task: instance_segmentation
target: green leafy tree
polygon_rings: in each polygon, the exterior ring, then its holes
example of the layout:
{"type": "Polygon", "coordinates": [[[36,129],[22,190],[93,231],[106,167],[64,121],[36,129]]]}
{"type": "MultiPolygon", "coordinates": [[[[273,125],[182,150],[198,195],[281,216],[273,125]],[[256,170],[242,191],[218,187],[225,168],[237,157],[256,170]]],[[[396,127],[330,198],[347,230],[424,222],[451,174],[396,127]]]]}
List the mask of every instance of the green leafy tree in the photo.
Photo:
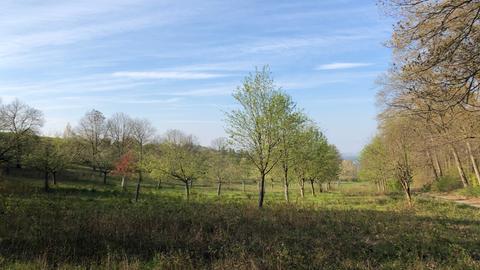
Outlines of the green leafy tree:
{"type": "Polygon", "coordinates": [[[171,130],[166,133],[165,140],[162,146],[163,150],[160,158],[158,161],[158,165],[164,174],[177,180],[183,183],[185,187],[185,193],[187,200],[190,198],[190,189],[193,182],[194,181],[205,175],[205,170],[204,157],[199,147],[195,142],[194,136],[186,135],[182,132],[177,130],[171,130]]]}
{"type": "Polygon", "coordinates": [[[259,176],[259,194],[258,205],[261,209],[263,205],[265,192],[265,181],[266,177],[280,160],[281,156],[279,147],[281,142],[280,130],[283,124],[285,112],[291,108],[287,107],[292,103],[285,102],[286,97],[275,85],[268,67],[264,67],[261,71],[258,70],[254,73],[245,78],[242,86],[237,88],[233,96],[240,107],[227,114],[227,131],[235,146],[239,149],[244,150],[250,160],[258,170],[259,176]]]}

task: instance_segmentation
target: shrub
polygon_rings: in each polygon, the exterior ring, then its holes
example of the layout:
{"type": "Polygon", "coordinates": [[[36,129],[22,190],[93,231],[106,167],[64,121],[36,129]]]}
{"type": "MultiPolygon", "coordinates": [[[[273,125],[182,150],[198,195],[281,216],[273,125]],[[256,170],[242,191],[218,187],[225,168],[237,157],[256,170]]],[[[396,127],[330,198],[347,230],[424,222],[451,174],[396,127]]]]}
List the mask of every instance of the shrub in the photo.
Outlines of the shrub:
{"type": "Polygon", "coordinates": [[[462,184],[458,178],[450,176],[443,176],[437,181],[432,184],[432,191],[442,192],[446,192],[461,188],[462,188],[462,184]]]}
{"type": "Polygon", "coordinates": [[[473,187],[468,187],[459,191],[459,194],[469,197],[480,197],[480,186],[471,186],[473,187]]]}

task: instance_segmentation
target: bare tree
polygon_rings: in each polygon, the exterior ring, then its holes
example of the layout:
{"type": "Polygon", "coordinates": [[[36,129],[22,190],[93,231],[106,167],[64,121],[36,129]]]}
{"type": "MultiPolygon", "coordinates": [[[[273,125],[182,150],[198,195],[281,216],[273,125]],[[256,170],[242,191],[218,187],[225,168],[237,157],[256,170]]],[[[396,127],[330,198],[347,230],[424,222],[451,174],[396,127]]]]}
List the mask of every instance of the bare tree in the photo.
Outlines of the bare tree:
{"type": "Polygon", "coordinates": [[[8,104],[0,106],[0,131],[7,133],[0,149],[0,160],[5,160],[7,158],[7,154],[14,152],[14,156],[17,167],[20,167],[21,158],[23,154],[23,148],[28,139],[33,135],[38,134],[40,129],[43,125],[44,121],[42,112],[25,104],[17,99],[8,104]]]}
{"type": "Polygon", "coordinates": [[[118,157],[120,157],[126,153],[128,149],[132,142],[131,138],[132,134],[133,124],[133,120],[127,115],[123,113],[116,113],[110,117],[107,121],[107,128],[108,134],[112,141],[112,143],[116,149],[118,157]]]}
{"type": "Polygon", "coordinates": [[[105,116],[99,111],[95,110],[91,110],[85,114],[85,116],[81,119],[77,128],[77,132],[81,138],[85,140],[89,146],[88,156],[88,160],[94,171],[97,169],[96,164],[96,160],[100,150],[102,142],[106,136],[106,129],[105,116]]]}

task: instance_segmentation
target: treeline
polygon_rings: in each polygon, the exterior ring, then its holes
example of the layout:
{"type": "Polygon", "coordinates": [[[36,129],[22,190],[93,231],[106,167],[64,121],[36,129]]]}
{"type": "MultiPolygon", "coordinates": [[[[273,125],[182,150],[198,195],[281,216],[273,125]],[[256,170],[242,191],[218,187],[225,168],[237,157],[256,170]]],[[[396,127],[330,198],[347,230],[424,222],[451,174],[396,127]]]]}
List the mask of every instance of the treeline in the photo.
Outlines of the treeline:
{"type": "Polygon", "coordinates": [[[258,179],[259,193],[259,208],[263,205],[267,177],[282,180],[285,193],[285,201],[289,201],[289,187],[292,181],[297,182],[302,198],[305,193],[305,184],[309,183],[314,196],[316,184],[322,192],[323,184],[328,187],[330,182],[336,180],[340,171],[340,156],[335,146],[329,144],[326,138],[316,125],[299,109],[289,96],[275,86],[269,70],[265,67],[246,77],[244,83],[234,92],[234,97],[238,104],[238,108],[228,113],[226,119],[228,138],[216,138],[210,147],[201,146],[193,135],[186,134],[178,130],[171,130],[159,137],[150,121],[131,117],[123,113],[116,113],[108,118],[99,110],[91,110],[84,115],[76,126],[67,125],[63,135],[54,138],[38,136],[44,120],[41,112],[17,100],[0,106],[0,162],[7,172],[12,167],[29,167],[42,172],[44,176],[44,187],[47,192],[50,188],[50,180],[56,185],[58,173],[68,169],[83,167],[90,167],[92,174],[101,174],[105,185],[112,174],[121,177],[122,190],[126,190],[126,181],[136,181],[135,200],[139,198],[141,185],[145,177],[156,180],[160,188],[162,179],[178,180],[184,186],[187,200],[194,181],[205,179],[216,183],[218,196],[222,191],[222,183],[233,180],[241,180],[245,192],[245,179],[258,179]]]}
{"type": "Polygon", "coordinates": [[[464,188],[480,184],[480,175],[476,159],[479,154],[479,115],[480,103],[479,99],[480,45],[480,2],[472,0],[419,1],[415,0],[386,0],[381,2],[387,13],[398,19],[392,38],[389,43],[393,50],[393,66],[381,81],[382,89],[377,96],[382,109],[379,115],[379,133],[363,151],[361,157],[361,175],[376,182],[380,190],[385,190],[388,179],[394,179],[402,188],[409,202],[411,201],[410,186],[414,180],[435,184],[453,175],[464,188]]]}

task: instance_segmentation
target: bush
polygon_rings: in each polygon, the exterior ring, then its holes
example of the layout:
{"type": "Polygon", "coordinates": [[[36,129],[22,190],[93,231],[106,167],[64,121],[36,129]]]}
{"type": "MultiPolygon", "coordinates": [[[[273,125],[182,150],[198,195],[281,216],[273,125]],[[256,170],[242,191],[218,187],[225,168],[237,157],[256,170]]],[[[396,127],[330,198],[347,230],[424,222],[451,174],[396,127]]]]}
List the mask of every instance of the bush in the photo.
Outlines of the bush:
{"type": "Polygon", "coordinates": [[[462,184],[460,180],[458,178],[450,176],[442,176],[444,177],[440,177],[440,179],[432,184],[432,188],[431,189],[432,191],[443,192],[448,192],[457,189],[462,188],[462,184]]]}
{"type": "Polygon", "coordinates": [[[480,186],[471,186],[473,187],[468,187],[459,191],[459,194],[469,197],[480,197],[480,186]]]}

